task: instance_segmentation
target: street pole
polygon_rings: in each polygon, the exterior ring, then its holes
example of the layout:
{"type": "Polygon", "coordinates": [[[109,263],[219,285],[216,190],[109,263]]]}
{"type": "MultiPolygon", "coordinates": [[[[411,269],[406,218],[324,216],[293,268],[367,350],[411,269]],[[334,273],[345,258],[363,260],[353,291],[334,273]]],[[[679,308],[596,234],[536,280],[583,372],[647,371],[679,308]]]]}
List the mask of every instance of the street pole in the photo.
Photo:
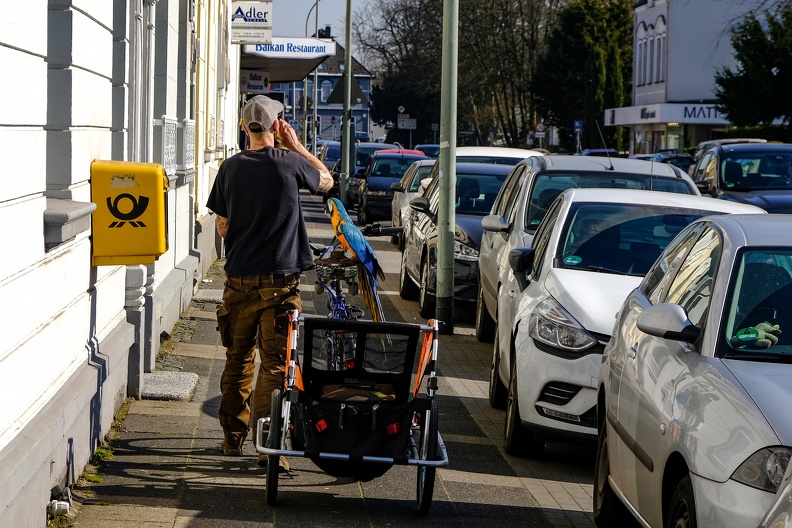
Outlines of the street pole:
{"type": "MultiPolygon", "coordinates": [[[[303,81],[303,119],[304,123],[303,130],[303,144],[306,144],[308,140],[308,111],[307,88],[308,76],[303,81]]],[[[307,39],[308,26],[308,22],[312,11],[316,10],[315,15],[315,36],[318,36],[318,4],[320,0],[316,0],[309,10],[306,17],[304,34],[307,39]]],[[[315,96],[316,86],[316,77],[317,71],[314,69],[314,96],[312,105],[314,126],[315,128],[316,114],[316,100],[315,96]]],[[[315,134],[315,129],[311,133],[312,148],[312,152],[315,156],[315,134]]]]}
{"type": "Polygon", "coordinates": [[[442,60],[441,100],[440,155],[438,221],[438,241],[436,307],[436,318],[441,321],[440,332],[444,334],[454,334],[454,309],[453,288],[455,225],[456,171],[457,99],[458,38],[459,0],[443,0],[443,37],[442,60]]]}
{"type": "Polygon", "coordinates": [[[341,169],[339,187],[339,195],[340,199],[345,206],[349,207],[348,196],[349,177],[350,169],[354,162],[351,158],[355,155],[352,149],[354,139],[351,133],[351,118],[352,64],[351,50],[352,46],[351,17],[351,4],[352,0],[346,0],[345,52],[343,77],[344,81],[344,90],[342,124],[342,142],[341,169]]]}

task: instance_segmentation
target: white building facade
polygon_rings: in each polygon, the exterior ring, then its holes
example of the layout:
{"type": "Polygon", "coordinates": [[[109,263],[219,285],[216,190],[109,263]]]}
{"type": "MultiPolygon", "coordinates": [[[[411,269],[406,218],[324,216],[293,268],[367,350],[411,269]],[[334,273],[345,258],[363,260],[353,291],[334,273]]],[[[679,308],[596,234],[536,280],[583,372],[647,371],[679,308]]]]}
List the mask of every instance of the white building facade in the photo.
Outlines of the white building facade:
{"type": "Polygon", "coordinates": [[[639,0],[634,2],[633,75],[632,107],[606,109],[604,121],[608,126],[619,125],[630,127],[630,151],[636,153],[652,153],[662,148],[687,148],[709,139],[723,136],[729,125],[728,120],[718,112],[715,106],[715,74],[723,68],[734,68],[736,63],[731,42],[731,28],[740,22],[746,13],[756,8],[760,0],[731,1],[715,0],[639,0]]]}
{"type": "Polygon", "coordinates": [[[6,227],[2,239],[9,253],[0,263],[1,316],[0,353],[0,527],[42,526],[52,486],[73,484],[111,426],[114,414],[128,397],[140,397],[144,373],[154,369],[162,332],[169,332],[192,297],[196,283],[219,253],[213,222],[203,206],[221,160],[237,151],[239,47],[230,45],[228,26],[231,0],[30,0],[0,2],[0,61],[11,78],[0,86],[0,152],[4,161],[0,191],[0,220],[6,227]],[[91,265],[92,241],[91,163],[95,160],[120,160],[163,164],[167,177],[167,251],[151,265],[97,266],[91,265]]]}

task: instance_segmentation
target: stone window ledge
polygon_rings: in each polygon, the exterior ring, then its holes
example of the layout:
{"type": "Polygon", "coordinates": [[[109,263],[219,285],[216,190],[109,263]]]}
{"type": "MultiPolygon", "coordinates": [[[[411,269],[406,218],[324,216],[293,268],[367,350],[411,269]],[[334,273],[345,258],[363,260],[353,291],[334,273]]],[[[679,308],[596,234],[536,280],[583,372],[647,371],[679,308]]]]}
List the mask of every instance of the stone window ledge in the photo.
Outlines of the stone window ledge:
{"type": "Polygon", "coordinates": [[[44,212],[45,242],[45,249],[49,250],[65,242],[74,238],[80,233],[90,230],[91,224],[91,213],[97,208],[93,202],[80,202],[67,199],[47,198],[47,206],[44,212]]]}

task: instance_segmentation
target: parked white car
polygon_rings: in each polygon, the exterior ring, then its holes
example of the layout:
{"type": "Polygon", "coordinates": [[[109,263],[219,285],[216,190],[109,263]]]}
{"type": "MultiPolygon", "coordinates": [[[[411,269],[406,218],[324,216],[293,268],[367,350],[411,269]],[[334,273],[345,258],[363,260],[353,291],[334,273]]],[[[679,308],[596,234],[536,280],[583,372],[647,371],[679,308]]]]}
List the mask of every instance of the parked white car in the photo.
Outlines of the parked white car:
{"type": "Polygon", "coordinates": [[[664,251],[636,290],[627,298],[617,317],[616,332],[605,350],[598,387],[597,424],[600,432],[594,486],[594,516],[598,526],[620,526],[631,513],[646,526],[757,527],[774,504],[792,453],[792,301],[792,236],[789,231],[792,215],[731,215],[702,218],[683,230],[664,251]]]}
{"type": "Polygon", "coordinates": [[[516,165],[505,182],[489,216],[483,219],[482,224],[485,230],[480,250],[479,287],[475,321],[477,339],[483,342],[491,342],[494,336],[495,319],[501,318],[510,327],[514,315],[512,305],[505,305],[505,311],[498,311],[497,301],[505,276],[509,274],[508,257],[509,251],[514,248],[530,246],[532,238],[550,203],[566,188],[609,188],[642,189],[696,195],[700,194],[691,178],[676,167],[630,159],[559,155],[527,158],[516,165]]]}
{"type": "Polygon", "coordinates": [[[603,351],[614,329],[615,315],[630,292],[638,286],[646,272],[673,237],[692,221],[707,214],[730,213],[764,213],[756,207],[682,194],[618,189],[570,189],[563,192],[550,206],[533,240],[533,247],[512,250],[509,259],[512,272],[498,303],[518,301],[512,326],[498,324],[490,380],[490,403],[496,406],[507,404],[503,446],[508,453],[534,455],[540,454],[547,439],[595,441],[597,433],[596,410],[597,383],[603,351]]]}

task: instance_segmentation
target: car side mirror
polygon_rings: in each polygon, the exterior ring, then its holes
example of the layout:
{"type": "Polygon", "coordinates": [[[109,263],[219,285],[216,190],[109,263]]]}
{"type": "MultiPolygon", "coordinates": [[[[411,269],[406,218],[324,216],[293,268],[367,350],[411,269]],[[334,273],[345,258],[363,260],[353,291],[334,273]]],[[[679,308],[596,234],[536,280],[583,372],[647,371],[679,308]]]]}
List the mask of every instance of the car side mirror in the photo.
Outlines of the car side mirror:
{"type": "Polygon", "coordinates": [[[647,334],[665,339],[693,343],[701,336],[702,330],[690,321],[684,309],[680,305],[669,303],[661,303],[647,308],[638,316],[637,323],[638,329],[647,334]]]}
{"type": "Polygon", "coordinates": [[[507,222],[502,216],[493,214],[485,216],[482,220],[482,226],[485,231],[494,232],[507,232],[511,227],[511,223],[507,222]]]}
{"type": "Polygon", "coordinates": [[[403,186],[402,186],[400,182],[395,182],[390,185],[391,190],[395,191],[396,192],[404,192],[405,190],[403,186]]]}
{"type": "Polygon", "coordinates": [[[698,180],[694,182],[698,190],[703,194],[709,194],[711,191],[710,186],[708,182],[704,180],[698,180]]]}
{"type": "Polygon", "coordinates": [[[355,173],[356,175],[359,179],[363,179],[365,175],[365,168],[361,168],[363,169],[360,169],[355,173]]]}
{"type": "Polygon", "coordinates": [[[528,276],[533,266],[535,254],[534,248],[517,248],[510,250],[508,258],[509,264],[519,285],[521,291],[525,290],[530,282],[528,276]]]}
{"type": "Polygon", "coordinates": [[[430,206],[429,205],[429,198],[421,196],[412,199],[409,203],[411,209],[417,212],[426,214],[431,216],[430,206]]]}

